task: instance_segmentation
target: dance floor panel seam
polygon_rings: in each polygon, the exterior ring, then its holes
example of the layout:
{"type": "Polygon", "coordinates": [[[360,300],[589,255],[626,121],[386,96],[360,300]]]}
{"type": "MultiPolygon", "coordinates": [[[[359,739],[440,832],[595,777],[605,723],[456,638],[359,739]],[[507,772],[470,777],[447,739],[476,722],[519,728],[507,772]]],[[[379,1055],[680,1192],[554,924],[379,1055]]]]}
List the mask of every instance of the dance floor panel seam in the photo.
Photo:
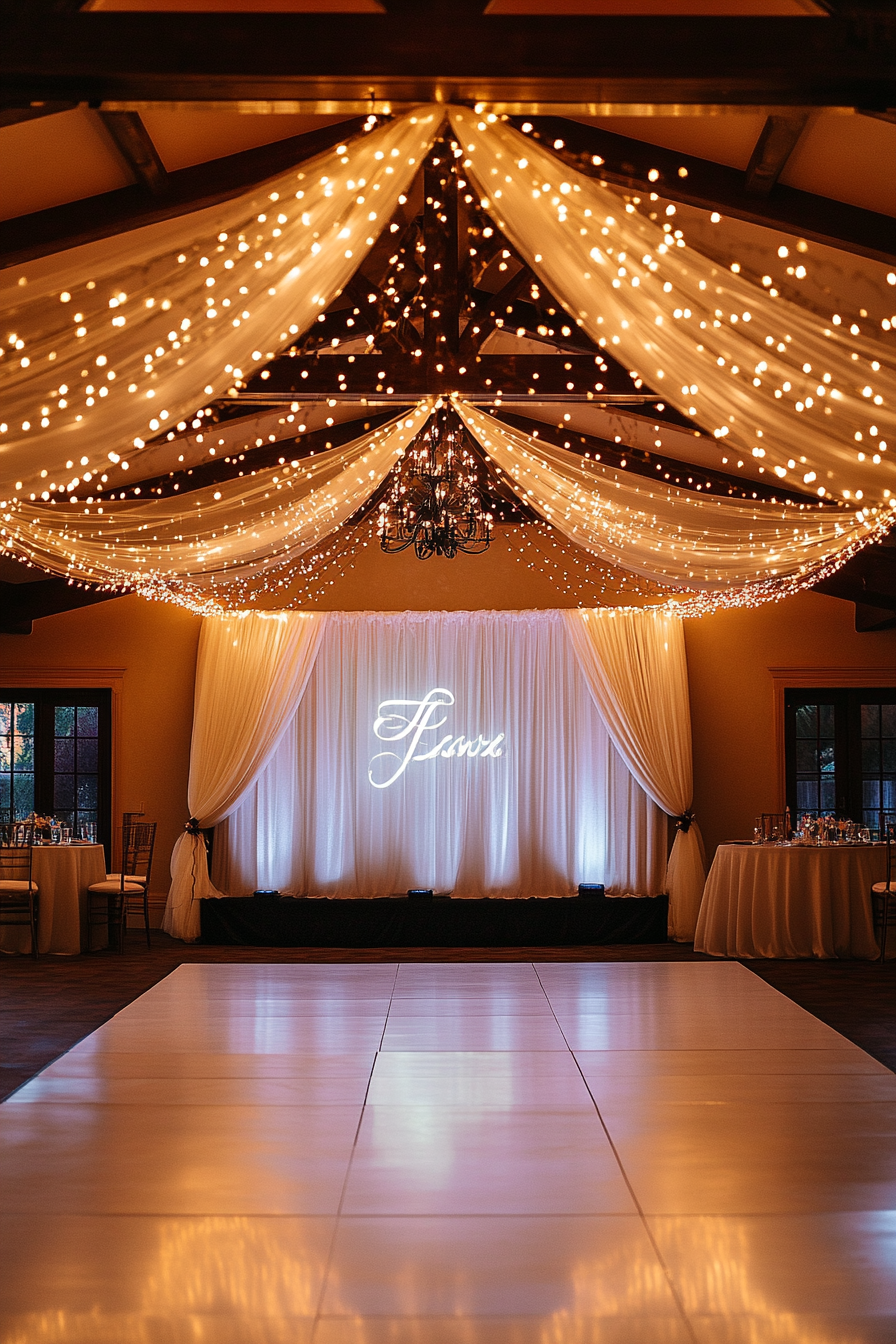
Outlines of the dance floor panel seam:
{"type": "Polygon", "coordinates": [[[0,1224],[0,1343],[104,1344],[122,1339],[221,1344],[657,1344],[882,1344],[896,1335],[896,1075],[736,963],[460,963],[404,965],[184,965],[46,1069],[0,1107],[4,1178],[0,1224]]]}

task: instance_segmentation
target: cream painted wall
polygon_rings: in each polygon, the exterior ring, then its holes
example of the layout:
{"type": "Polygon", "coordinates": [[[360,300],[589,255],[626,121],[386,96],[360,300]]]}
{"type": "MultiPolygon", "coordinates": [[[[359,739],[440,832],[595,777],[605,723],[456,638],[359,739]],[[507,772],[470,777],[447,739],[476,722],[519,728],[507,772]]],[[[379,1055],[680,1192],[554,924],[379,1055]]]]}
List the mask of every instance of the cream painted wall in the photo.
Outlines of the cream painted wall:
{"type": "Polygon", "coordinates": [[[19,668],[51,671],[58,669],[124,668],[118,739],[113,745],[117,766],[117,810],[144,810],[147,818],[158,823],[151,889],[160,898],[168,889],[168,863],[173,844],[186,819],[186,796],[195,666],[200,620],[177,608],[131,596],[37,620],[30,636],[0,636],[0,669],[7,684],[19,668]]]}
{"type": "MultiPolygon", "coordinates": [[[[771,667],[865,667],[891,670],[896,666],[896,632],[856,634],[853,605],[814,593],[752,610],[724,612],[686,625],[693,725],[696,809],[710,852],[720,840],[749,836],[754,815],[775,805],[777,781],[771,667]]],[[[160,823],[153,889],[160,896],[166,890],[169,853],[185,819],[195,660],[200,621],[177,608],[130,597],[36,621],[31,637],[0,636],[0,665],[7,681],[16,668],[124,667],[119,743],[119,808],[145,807],[146,814],[160,823]]],[[[550,579],[498,548],[488,557],[437,563],[374,554],[338,583],[326,606],[390,610],[431,606],[444,609],[533,608],[572,605],[570,597],[554,588],[550,579]]]]}
{"type": "Polygon", "coordinates": [[[892,676],[896,665],[896,631],[858,634],[854,628],[854,607],[849,603],[811,591],[752,610],[729,611],[685,623],[694,746],[695,808],[710,856],[720,840],[749,838],[755,815],[777,807],[778,771],[775,737],[773,683],[768,668],[876,668],[892,676]]]}

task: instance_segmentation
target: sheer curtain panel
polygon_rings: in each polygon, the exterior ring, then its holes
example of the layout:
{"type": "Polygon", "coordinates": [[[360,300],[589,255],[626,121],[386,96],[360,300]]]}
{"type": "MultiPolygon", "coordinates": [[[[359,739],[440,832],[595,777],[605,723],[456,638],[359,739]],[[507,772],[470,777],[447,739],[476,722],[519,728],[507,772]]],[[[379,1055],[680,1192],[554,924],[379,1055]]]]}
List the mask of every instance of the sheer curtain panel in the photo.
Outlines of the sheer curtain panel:
{"type": "Polygon", "coordinates": [[[690,812],[693,794],[691,725],[683,625],[679,619],[657,611],[567,610],[563,615],[585,679],[617,750],[636,780],[654,802],[679,823],[668,865],[665,884],[670,896],[669,933],[677,941],[693,941],[705,877],[702,838],[690,812]]]}
{"type": "Polygon", "coordinates": [[[162,928],[171,935],[189,941],[199,936],[199,899],[220,894],[210,884],[202,829],[218,825],[233,809],[267,765],[300,702],[313,667],[327,617],[321,613],[242,613],[233,617],[204,620],[201,632],[197,662],[188,798],[191,821],[174,846],[171,861],[171,884],[162,928]]]}
{"type": "Polygon", "coordinates": [[[365,614],[340,613],[330,616],[304,698],[275,755],[215,834],[215,885],[235,896],[260,888],[313,896],[387,897],[417,886],[464,897],[566,896],[582,881],[603,882],[613,895],[655,895],[664,890],[667,822],[615,750],[574,656],[560,611],[365,614]]]}

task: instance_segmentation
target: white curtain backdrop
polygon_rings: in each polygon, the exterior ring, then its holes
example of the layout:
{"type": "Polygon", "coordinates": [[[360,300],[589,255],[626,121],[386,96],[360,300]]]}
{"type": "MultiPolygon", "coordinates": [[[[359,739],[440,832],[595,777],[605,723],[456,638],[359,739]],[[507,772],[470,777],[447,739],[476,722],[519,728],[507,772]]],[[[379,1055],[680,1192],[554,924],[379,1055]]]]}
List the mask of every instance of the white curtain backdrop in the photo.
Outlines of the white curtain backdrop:
{"type": "Polygon", "coordinates": [[[651,799],[680,822],[667,868],[666,885],[670,897],[669,934],[678,941],[693,941],[705,878],[703,845],[698,825],[690,815],[693,796],[691,724],[684,634],[681,620],[659,611],[624,612],[568,610],[563,615],[585,678],[610,735],[624,762],[651,799]]]}
{"type": "Polygon", "coordinates": [[[203,621],[197,660],[188,798],[191,823],[175,844],[171,859],[171,884],[162,927],[167,932],[187,942],[199,934],[199,899],[220,894],[209,883],[204,839],[198,830],[215,826],[228,815],[268,763],[294,713],[311,672],[327,617],[318,613],[245,613],[227,618],[203,621]]]}
{"type": "Polygon", "coordinates": [[[664,889],[668,827],[664,815],[635,781],[613,746],[582,675],[560,611],[366,614],[333,614],[329,619],[311,678],[292,725],[270,762],[215,834],[213,869],[216,886],[234,896],[265,888],[317,896],[386,896],[420,886],[451,892],[456,897],[569,895],[580,881],[603,882],[614,895],[655,895],[664,889]]]}

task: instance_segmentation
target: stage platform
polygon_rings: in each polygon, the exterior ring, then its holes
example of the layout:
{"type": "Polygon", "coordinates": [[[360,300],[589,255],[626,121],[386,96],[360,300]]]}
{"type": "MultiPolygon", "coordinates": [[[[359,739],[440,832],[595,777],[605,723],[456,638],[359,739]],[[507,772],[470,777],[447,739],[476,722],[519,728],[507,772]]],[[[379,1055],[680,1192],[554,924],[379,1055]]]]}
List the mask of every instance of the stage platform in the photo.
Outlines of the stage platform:
{"type": "Polygon", "coordinates": [[[201,905],[201,943],[282,947],[421,947],[580,946],[665,942],[667,938],[668,898],[618,898],[442,899],[426,900],[402,898],[346,899],[295,899],[276,895],[202,900],[201,905]]]}

